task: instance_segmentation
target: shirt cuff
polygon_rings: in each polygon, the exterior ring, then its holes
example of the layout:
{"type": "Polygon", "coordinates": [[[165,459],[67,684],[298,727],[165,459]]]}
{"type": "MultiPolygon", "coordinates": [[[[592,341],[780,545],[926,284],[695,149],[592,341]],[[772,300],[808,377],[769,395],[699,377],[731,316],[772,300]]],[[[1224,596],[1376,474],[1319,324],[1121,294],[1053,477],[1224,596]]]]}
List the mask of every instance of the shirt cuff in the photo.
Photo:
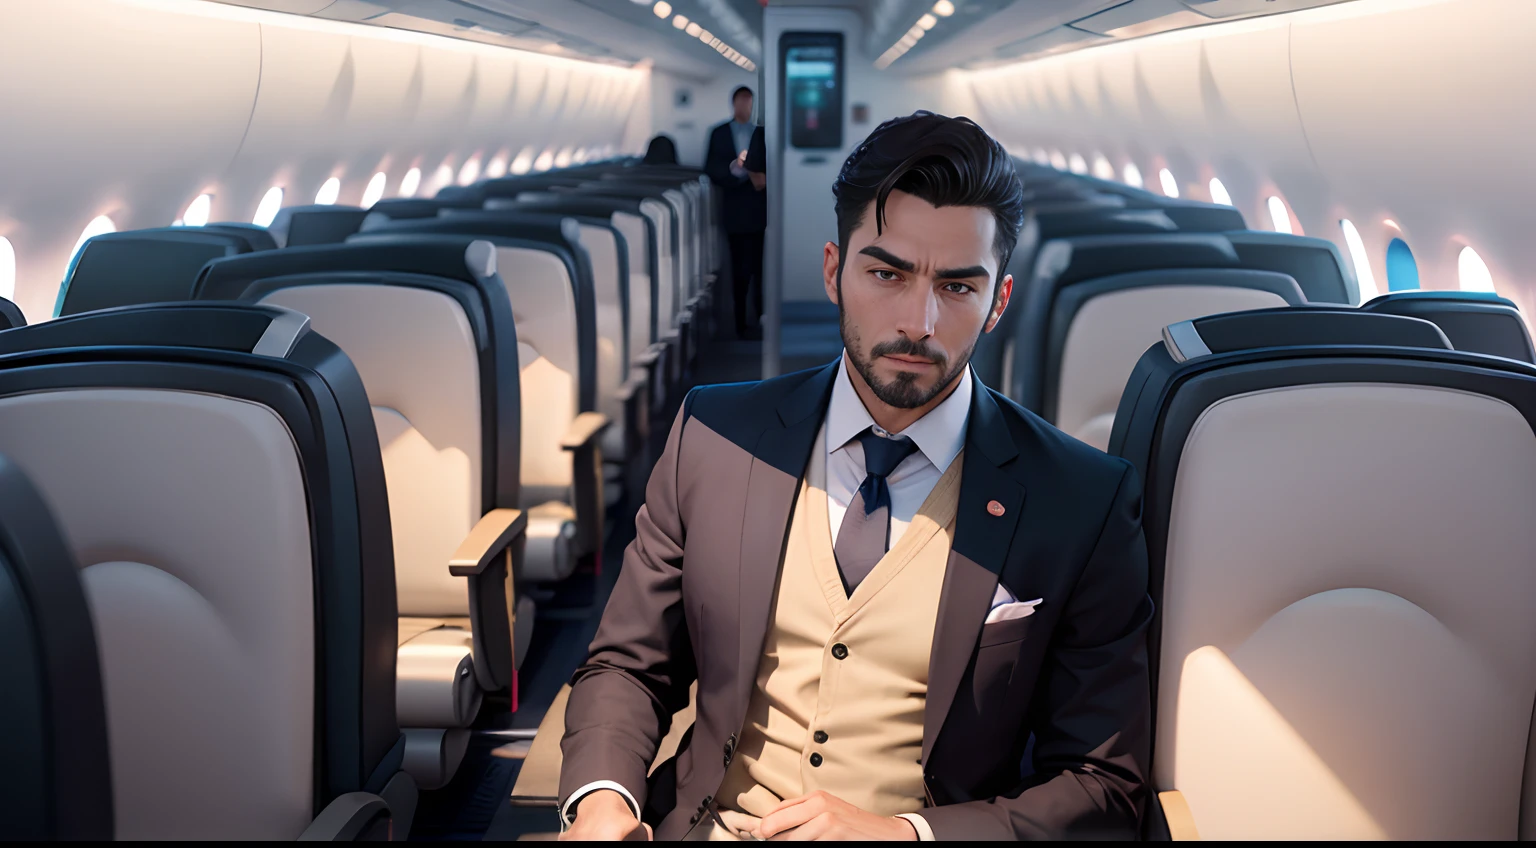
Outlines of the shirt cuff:
{"type": "Polygon", "coordinates": [[[640,816],[639,806],[629,791],[615,781],[601,780],[584,785],[571,794],[562,808],[560,817],[561,833],[565,832],[574,820],[573,811],[580,800],[595,791],[606,789],[615,791],[622,796],[638,820],[640,816]]]}
{"type": "Polygon", "coordinates": [[[899,814],[895,817],[901,818],[909,822],[917,832],[919,841],[936,841],[934,834],[930,826],[921,815],[913,813],[899,814]]]}

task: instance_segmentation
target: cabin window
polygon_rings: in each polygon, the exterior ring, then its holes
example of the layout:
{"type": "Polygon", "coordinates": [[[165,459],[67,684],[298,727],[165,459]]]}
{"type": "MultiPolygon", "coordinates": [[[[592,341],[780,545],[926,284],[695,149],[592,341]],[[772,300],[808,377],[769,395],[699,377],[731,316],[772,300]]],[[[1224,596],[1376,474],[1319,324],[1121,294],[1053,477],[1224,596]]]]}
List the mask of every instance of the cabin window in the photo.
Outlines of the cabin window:
{"type": "Polygon", "coordinates": [[[1270,196],[1267,201],[1268,209],[1271,218],[1274,231],[1286,234],[1293,234],[1293,229],[1288,208],[1283,200],[1277,196],[1270,196]]]}
{"type": "Polygon", "coordinates": [[[1220,205],[1233,206],[1232,198],[1223,183],[1217,178],[1213,177],[1210,181],[1209,186],[1210,197],[1212,202],[1220,205]]]}
{"type": "Polygon", "coordinates": [[[1123,170],[1123,182],[1135,188],[1143,188],[1144,184],[1143,177],[1137,166],[1133,162],[1126,164],[1123,170]]]}
{"type": "Polygon", "coordinates": [[[1340,223],[1356,274],[1360,292],[1361,302],[1363,303],[1379,295],[1380,291],[1375,281],[1363,240],[1356,226],[1349,219],[1341,219],[1340,223]]]}
{"type": "Polygon", "coordinates": [[[370,180],[365,189],[360,205],[364,208],[369,208],[382,198],[386,188],[387,176],[385,172],[377,172],[370,180]]]}
{"type": "Polygon", "coordinates": [[[180,219],[182,225],[194,227],[200,227],[207,224],[211,215],[211,196],[207,194],[202,194],[193,200],[180,219]]]}
{"type": "Polygon", "coordinates": [[[1104,180],[1114,180],[1114,168],[1107,158],[1101,154],[1096,154],[1093,166],[1093,174],[1096,178],[1104,180]]]}
{"type": "Polygon", "coordinates": [[[281,208],[284,195],[284,189],[278,186],[273,186],[265,194],[259,204],[253,220],[254,224],[263,227],[269,226],[275,218],[281,208]]]}
{"type": "Polygon", "coordinates": [[[1171,172],[1168,168],[1162,168],[1159,173],[1159,177],[1162,190],[1165,195],[1171,198],[1179,198],[1178,184],[1171,172]]]}
{"type": "Polygon", "coordinates": [[[498,154],[487,164],[484,176],[489,179],[498,179],[504,177],[507,172],[507,161],[504,154],[498,154]]]}
{"type": "Polygon", "coordinates": [[[1415,259],[1407,243],[1402,238],[1393,238],[1389,243],[1386,255],[1386,270],[1389,292],[1415,290],[1421,288],[1419,275],[1415,259]]]}
{"type": "Polygon", "coordinates": [[[531,147],[527,147],[517,154],[510,166],[511,173],[515,175],[522,175],[528,173],[532,166],[534,159],[534,152],[531,147]]]}
{"type": "Polygon", "coordinates": [[[1084,157],[1077,153],[1072,153],[1069,159],[1069,169],[1072,173],[1081,175],[1087,173],[1088,167],[1084,157]]]}
{"type": "Polygon", "coordinates": [[[1067,170],[1067,158],[1058,150],[1053,150],[1050,155],[1050,163],[1052,167],[1059,171],[1063,171],[1067,170]]]}
{"type": "Polygon", "coordinates": [[[547,171],[552,167],[554,160],[554,151],[546,148],[535,160],[533,164],[534,171],[539,172],[547,171]]]}
{"type": "Polygon", "coordinates": [[[320,205],[332,205],[336,203],[339,198],[341,184],[339,178],[335,177],[331,177],[324,182],[318,192],[315,198],[315,204],[320,205]]]}
{"type": "Polygon", "coordinates": [[[0,237],[0,296],[9,299],[14,299],[16,276],[16,258],[14,249],[10,241],[4,237],[0,237]]]}
{"type": "Polygon", "coordinates": [[[1470,246],[1465,246],[1458,257],[1458,273],[1460,290],[1467,291],[1492,293],[1496,291],[1490,270],[1477,252],[1470,246]]]}

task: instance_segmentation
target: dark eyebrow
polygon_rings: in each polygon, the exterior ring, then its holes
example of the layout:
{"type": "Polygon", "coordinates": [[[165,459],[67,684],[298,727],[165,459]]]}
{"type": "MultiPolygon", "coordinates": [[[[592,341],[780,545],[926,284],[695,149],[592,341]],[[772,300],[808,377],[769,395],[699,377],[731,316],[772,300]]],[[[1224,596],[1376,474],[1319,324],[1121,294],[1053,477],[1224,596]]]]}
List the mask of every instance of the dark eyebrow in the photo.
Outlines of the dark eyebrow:
{"type": "Polygon", "coordinates": [[[977,277],[990,277],[990,272],[985,267],[977,265],[964,268],[952,269],[940,269],[935,276],[939,279],[967,279],[977,277]]]}
{"type": "Polygon", "coordinates": [[[912,272],[915,268],[915,263],[899,258],[877,246],[872,245],[861,249],[860,254],[867,255],[905,272],[912,272]]]}

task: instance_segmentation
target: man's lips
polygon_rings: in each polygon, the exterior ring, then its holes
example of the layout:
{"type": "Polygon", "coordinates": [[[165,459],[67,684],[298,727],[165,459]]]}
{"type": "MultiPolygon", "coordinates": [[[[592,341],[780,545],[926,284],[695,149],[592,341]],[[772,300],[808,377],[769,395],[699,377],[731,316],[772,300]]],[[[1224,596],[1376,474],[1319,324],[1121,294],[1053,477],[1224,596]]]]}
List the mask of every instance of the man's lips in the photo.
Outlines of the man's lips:
{"type": "Polygon", "coordinates": [[[913,366],[930,366],[934,364],[931,360],[924,359],[901,355],[886,354],[885,357],[901,364],[913,366]]]}

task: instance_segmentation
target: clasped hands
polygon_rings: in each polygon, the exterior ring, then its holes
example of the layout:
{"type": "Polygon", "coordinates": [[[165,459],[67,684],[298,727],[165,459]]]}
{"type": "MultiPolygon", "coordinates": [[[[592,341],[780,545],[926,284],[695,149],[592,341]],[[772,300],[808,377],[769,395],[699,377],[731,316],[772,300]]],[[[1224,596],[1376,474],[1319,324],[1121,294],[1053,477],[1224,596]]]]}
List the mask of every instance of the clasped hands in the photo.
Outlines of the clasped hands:
{"type": "MultiPolygon", "coordinates": [[[[880,816],[860,809],[823,790],[783,801],[761,819],[727,810],[720,811],[721,820],[727,828],[746,838],[774,841],[850,841],[854,840],[917,841],[917,832],[906,819],[880,816]]],[[[648,841],[653,835],[650,827],[638,821],[622,796],[610,790],[598,790],[578,802],[575,822],[559,838],[563,841],[596,840],[648,841]]]]}

